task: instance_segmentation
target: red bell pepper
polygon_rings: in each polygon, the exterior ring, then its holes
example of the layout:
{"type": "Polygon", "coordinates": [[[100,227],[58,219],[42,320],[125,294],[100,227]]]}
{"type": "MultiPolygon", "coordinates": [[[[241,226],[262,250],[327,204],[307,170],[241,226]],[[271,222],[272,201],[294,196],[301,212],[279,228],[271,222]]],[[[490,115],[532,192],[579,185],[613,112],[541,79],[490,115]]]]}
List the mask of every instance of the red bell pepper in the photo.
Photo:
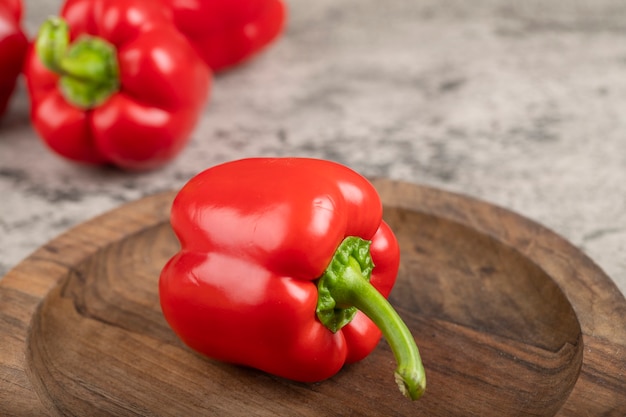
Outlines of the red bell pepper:
{"type": "Polygon", "coordinates": [[[175,21],[180,31],[186,35],[196,50],[213,71],[219,71],[241,63],[250,58],[269,45],[277,38],[283,29],[286,16],[286,7],[282,0],[163,0],[172,8],[175,21]]]}
{"type": "Polygon", "coordinates": [[[408,329],[386,299],[394,285],[399,265],[399,248],[394,234],[382,218],[382,204],[375,189],[366,179],[347,167],[329,161],[293,158],[257,158],[229,162],[203,171],[189,181],[177,194],[171,212],[171,224],[181,244],[181,250],[170,259],[161,272],[159,290],[163,314],[174,331],[191,348],[211,358],[252,367],[289,379],[305,382],[321,381],[337,373],[344,364],[361,360],[376,347],[383,332],[397,359],[396,381],[406,396],[416,400],[425,390],[425,374],[415,342],[408,329]]]}
{"type": "Polygon", "coordinates": [[[125,169],[150,169],[160,166],[178,154],[186,144],[206,102],[211,84],[210,71],[193,50],[184,36],[176,29],[169,10],[153,0],[69,0],[63,5],[60,18],[54,18],[44,23],[28,60],[26,72],[32,107],[31,116],[35,128],[50,148],[70,160],[95,164],[113,164],[125,169]]]}
{"type": "Polygon", "coordinates": [[[23,9],[21,0],[1,0],[0,3],[0,104],[0,117],[4,114],[8,106],[9,101],[14,91],[17,80],[21,72],[28,45],[27,37],[21,27],[21,21],[23,9]]]}

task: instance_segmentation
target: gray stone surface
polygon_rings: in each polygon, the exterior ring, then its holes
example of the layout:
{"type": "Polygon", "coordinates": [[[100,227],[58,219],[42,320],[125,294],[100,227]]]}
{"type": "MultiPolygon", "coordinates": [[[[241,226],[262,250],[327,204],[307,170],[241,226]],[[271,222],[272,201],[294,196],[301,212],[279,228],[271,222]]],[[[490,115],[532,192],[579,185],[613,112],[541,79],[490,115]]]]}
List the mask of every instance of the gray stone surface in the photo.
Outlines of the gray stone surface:
{"type": "MultiPolygon", "coordinates": [[[[533,1],[345,0],[291,1],[287,32],[274,47],[248,65],[216,77],[212,97],[188,147],[180,157],[162,169],[144,174],[128,174],[111,169],[87,168],[64,161],[47,151],[29,125],[27,96],[22,85],[0,130],[0,276],[43,243],[74,225],[121,204],[161,190],[177,188],[197,172],[222,161],[257,155],[298,155],[334,159],[367,175],[384,176],[460,192],[507,208],[547,226],[586,252],[626,293],[626,3],[619,0],[581,1],[533,1]]],[[[28,29],[32,35],[45,16],[57,12],[60,1],[28,1],[28,29]]]]}

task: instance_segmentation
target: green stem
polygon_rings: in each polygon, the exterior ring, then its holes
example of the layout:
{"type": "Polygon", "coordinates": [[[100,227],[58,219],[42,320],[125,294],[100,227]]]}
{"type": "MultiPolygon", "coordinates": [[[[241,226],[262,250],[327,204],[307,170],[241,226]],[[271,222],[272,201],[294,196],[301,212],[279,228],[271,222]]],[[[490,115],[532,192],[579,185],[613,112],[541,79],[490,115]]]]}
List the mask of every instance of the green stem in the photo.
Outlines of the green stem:
{"type": "Polygon", "coordinates": [[[58,17],[51,17],[42,24],[35,45],[38,57],[47,68],[60,76],[59,87],[65,99],[70,103],[78,107],[86,109],[97,107],[119,90],[119,71],[117,57],[117,52],[114,46],[100,38],[89,36],[83,36],[70,44],[69,28],[66,22],[58,17]]]}
{"type": "Polygon", "coordinates": [[[56,17],[49,17],[41,26],[37,37],[35,43],[36,50],[39,58],[47,68],[56,73],[62,72],[58,65],[62,57],[66,53],[69,43],[69,28],[63,19],[56,17]]]}
{"type": "Polygon", "coordinates": [[[402,393],[413,401],[423,395],[426,385],[425,371],[414,339],[406,325],[391,305],[369,282],[373,265],[369,251],[370,242],[354,237],[348,237],[342,242],[325,273],[318,282],[319,294],[317,312],[319,318],[331,331],[336,332],[351,320],[358,308],[377,325],[390,345],[397,363],[395,378],[402,393]]]}

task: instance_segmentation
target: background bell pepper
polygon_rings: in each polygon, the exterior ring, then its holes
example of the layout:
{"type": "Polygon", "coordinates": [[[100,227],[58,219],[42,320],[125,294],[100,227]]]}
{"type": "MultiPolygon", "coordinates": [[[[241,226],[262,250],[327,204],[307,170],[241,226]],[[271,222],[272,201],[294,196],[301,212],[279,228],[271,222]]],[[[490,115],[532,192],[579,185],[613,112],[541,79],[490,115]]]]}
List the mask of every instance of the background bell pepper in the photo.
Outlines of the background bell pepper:
{"type": "Polygon", "coordinates": [[[8,106],[9,101],[15,88],[17,80],[22,70],[23,63],[28,46],[28,40],[21,26],[23,7],[21,0],[0,0],[0,117],[4,114],[8,106]]]}
{"type": "Polygon", "coordinates": [[[284,27],[286,15],[286,6],[282,0],[164,0],[173,10],[175,21],[180,31],[186,35],[199,54],[213,71],[219,71],[241,63],[250,58],[266,47],[279,36],[284,27]]]}
{"type": "Polygon", "coordinates": [[[48,146],[61,155],[75,161],[98,164],[110,163],[126,169],[148,169],[158,167],[178,154],[186,143],[206,102],[211,84],[211,72],[198,57],[185,37],[176,29],[169,10],[153,0],[69,0],[63,6],[60,17],[45,22],[28,59],[26,73],[31,102],[31,118],[35,128],[48,146]]]}
{"type": "Polygon", "coordinates": [[[203,171],[189,181],[177,194],[171,212],[171,224],[181,244],[181,250],[162,268],[159,291],[163,314],[172,328],[188,346],[212,358],[253,367],[289,379],[306,382],[323,380],[335,374],[344,364],[361,360],[375,348],[383,332],[397,359],[396,379],[402,391],[414,400],[425,390],[425,376],[418,350],[408,329],[386,299],[394,285],[399,265],[399,248],[394,234],[382,218],[382,206],[376,190],[365,178],[345,166],[324,160],[289,158],[254,158],[230,162],[203,171]]]}

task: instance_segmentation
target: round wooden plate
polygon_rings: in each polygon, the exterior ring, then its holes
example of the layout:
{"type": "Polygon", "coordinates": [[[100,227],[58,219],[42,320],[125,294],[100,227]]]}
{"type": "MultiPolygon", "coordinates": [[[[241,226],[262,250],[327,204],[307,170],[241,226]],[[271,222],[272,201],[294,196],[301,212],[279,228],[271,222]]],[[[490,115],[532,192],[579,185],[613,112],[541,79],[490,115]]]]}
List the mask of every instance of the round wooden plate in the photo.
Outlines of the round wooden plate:
{"type": "Polygon", "coordinates": [[[500,208],[448,192],[386,180],[373,180],[385,204],[385,217],[397,234],[402,250],[401,272],[390,299],[415,336],[429,377],[427,394],[414,403],[401,396],[393,380],[394,358],[385,341],[364,361],[346,367],[333,378],[316,384],[295,383],[249,369],[220,363],[194,354],[179,341],[162,318],[156,289],[160,268],[179,247],[167,221],[174,192],[152,196],[122,207],[76,227],[39,249],[0,280],[0,415],[153,416],[267,415],[326,416],[364,415],[423,416],[626,416],[626,301],[608,277],[595,264],[565,240],[533,222],[500,208]]]}

